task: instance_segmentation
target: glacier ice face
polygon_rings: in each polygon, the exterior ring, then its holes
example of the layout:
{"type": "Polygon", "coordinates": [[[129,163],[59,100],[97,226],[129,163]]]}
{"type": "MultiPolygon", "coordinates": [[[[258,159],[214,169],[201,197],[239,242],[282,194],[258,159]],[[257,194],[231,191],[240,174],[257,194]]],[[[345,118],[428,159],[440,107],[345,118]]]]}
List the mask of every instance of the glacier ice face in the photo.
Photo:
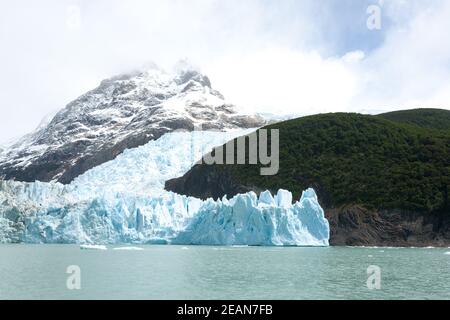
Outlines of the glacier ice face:
{"type": "Polygon", "coordinates": [[[292,202],[292,195],[289,191],[281,189],[277,193],[275,201],[278,206],[281,207],[287,207],[291,206],[292,202]]]}
{"type": "Polygon", "coordinates": [[[133,243],[137,244],[154,243],[236,245],[328,245],[329,227],[314,191],[310,189],[304,192],[300,200],[292,205],[292,194],[282,189],[274,197],[267,191],[260,194],[259,198],[253,192],[217,201],[210,199],[206,201],[169,192],[163,190],[165,181],[184,174],[205,152],[233,138],[251,132],[247,130],[236,130],[227,132],[175,132],[167,134],[138,148],[127,150],[114,160],[91,169],[68,185],[56,183],[0,181],[0,242],[108,244],[133,243]]]}
{"type": "Polygon", "coordinates": [[[100,197],[88,202],[79,203],[71,207],[64,207],[52,212],[47,211],[28,218],[25,223],[27,227],[24,236],[24,241],[31,243],[93,243],[97,244],[120,243],[166,243],[185,227],[188,218],[192,217],[201,204],[201,200],[185,197],[168,192],[157,197],[142,197],[116,194],[110,197],[100,197]]]}
{"type": "Polygon", "coordinates": [[[133,194],[151,195],[155,196],[164,190],[164,184],[167,180],[178,177],[184,174],[206,153],[215,147],[224,144],[233,138],[253,132],[255,129],[236,129],[224,132],[212,131],[176,132],[168,133],[157,139],[137,148],[125,150],[122,154],[118,155],[115,160],[107,162],[88,171],[74,180],[69,186],[78,194],[88,197],[92,194],[104,194],[130,191],[128,186],[133,185],[133,194]]]}
{"type": "Polygon", "coordinates": [[[317,198],[313,189],[309,189],[303,193],[301,200],[293,205],[287,201],[292,199],[292,193],[280,189],[274,201],[270,201],[269,192],[262,193],[258,201],[256,193],[239,194],[230,200],[225,199],[217,201],[209,200],[203,204],[187,228],[179,233],[172,243],[200,245],[204,244],[213,245],[263,245],[267,246],[278,245],[290,245],[327,246],[329,237],[329,226],[322,209],[318,203],[317,198]]]}
{"type": "MultiPolygon", "coordinates": [[[[35,214],[26,217],[23,221],[24,227],[16,230],[17,234],[12,238],[13,226],[4,229],[3,225],[8,219],[0,219],[0,228],[4,241],[16,239],[29,243],[83,243],[104,244],[127,243],[162,244],[231,245],[295,245],[324,246],[328,245],[329,233],[328,223],[312,189],[308,197],[302,196],[301,200],[294,204],[279,206],[273,203],[268,205],[261,196],[259,201],[255,193],[240,194],[229,200],[225,198],[217,201],[210,199],[206,201],[169,192],[163,193],[156,197],[125,196],[118,194],[113,197],[96,198],[90,201],[54,208],[47,207],[35,214]]],[[[280,200],[275,195],[275,202],[280,200]]]]}

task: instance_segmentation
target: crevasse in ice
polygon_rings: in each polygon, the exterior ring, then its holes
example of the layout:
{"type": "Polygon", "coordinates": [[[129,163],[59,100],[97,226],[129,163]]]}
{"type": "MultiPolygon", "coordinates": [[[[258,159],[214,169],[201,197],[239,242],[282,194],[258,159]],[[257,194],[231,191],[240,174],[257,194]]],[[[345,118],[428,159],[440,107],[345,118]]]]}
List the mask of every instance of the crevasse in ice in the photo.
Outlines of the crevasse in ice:
{"type": "Polygon", "coordinates": [[[282,189],[273,197],[269,192],[262,192],[259,197],[253,192],[236,196],[229,200],[225,198],[217,201],[210,199],[206,201],[169,192],[163,190],[165,181],[184,174],[203,154],[233,138],[251,132],[247,130],[235,130],[227,132],[172,132],[139,148],[127,150],[115,159],[90,170],[68,185],[56,183],[0,181],[0,242],[113,244],[118,243],[129,243],[231,245],[288,245],[327,246],[329,237],[329,226],[313,189],[305,190],[300,200],[292,204],[292,194],[282,189]]]}

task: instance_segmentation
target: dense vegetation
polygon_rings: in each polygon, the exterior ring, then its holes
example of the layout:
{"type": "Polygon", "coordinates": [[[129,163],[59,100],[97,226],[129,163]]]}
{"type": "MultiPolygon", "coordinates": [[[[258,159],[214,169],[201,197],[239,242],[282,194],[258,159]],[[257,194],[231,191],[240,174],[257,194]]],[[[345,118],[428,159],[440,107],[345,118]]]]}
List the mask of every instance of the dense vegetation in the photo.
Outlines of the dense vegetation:
{"type": "Polygon", "coordinates": [[[438,109],[427,109],[418,109],[397,111],[381,114],[378,116],[390,120],[416,125],[430,129],[441,130],[450,130],[450,111],[446,110],[438,109]]]}
{"type": "Polygon", "coordinates": [[[233,165],[219,166],[220,170],[227,170],[231,175],[232,179],[244,185],[262,189],[276,190],[281,187],[294,192],[295,197],[299,197],[301,191],[311,186],[317,189],[326,207],[335,207],[350,204],[360,204],[369,208],[384,209],[400,209],[424,212],[449,212],[448,192],[450,181],[450,132],[446,129],[450,128],[450,112],[441,110],[427,110],[419,109],[376,116],[338,113],[309,116],[270,125],[268,129],[280,129],[280,170],[276,176],[260,176],[259,171],[260,165],[233,165]]]}

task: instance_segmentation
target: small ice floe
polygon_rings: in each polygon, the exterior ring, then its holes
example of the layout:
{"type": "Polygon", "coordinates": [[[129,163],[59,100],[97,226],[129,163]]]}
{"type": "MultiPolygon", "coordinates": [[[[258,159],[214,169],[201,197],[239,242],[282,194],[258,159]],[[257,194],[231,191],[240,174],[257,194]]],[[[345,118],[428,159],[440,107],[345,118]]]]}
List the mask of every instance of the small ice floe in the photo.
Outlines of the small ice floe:
{"type": "Polygon", "coordinates": [[[107,250],[107,247],[104,245],[97,245],[83,244],[85,245],[80,245],[80,249],[85,250],[107,250]]]}
{"type": "Polygon", "coordinates": [[[141,251],[145,249],[138,247],[129,246],[127,247],[117,247],[113,248],[113,250],[126,251],[141,251]]]}
{"type": "Polygon", "coordinates": [[[444,253],[446,255],[450,255],[450,251],[448,251],[444,253]]]}
{"type": "Polygon", "coordinates": [[[189,248],[185,246],[180,249],[184,250],[189,250],[189,248]]]}
{"type": "Polygon", "coordinates": [[[372,258],[374,256],[372,255],[368,255],[369,258],[372,258]]]}

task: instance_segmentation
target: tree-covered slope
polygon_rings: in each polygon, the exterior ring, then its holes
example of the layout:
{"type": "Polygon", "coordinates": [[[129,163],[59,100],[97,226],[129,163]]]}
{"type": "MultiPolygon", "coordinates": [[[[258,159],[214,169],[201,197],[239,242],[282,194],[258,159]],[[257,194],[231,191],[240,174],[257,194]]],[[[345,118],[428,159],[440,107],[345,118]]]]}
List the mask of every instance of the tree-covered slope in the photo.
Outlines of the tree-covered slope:
{"type": "Polygon", "coordinates": [[[339,113],[310,116],[269,125],[266,129],[279,129],[280,139],[280,168],[278,174],[271,176],[260,176],[260,165],[212,165],[198,164],[182,177],[166,182],[166,189],[203,198],[229,196],[251,190],[258,192],[267,189],[274,191],[282,188],[292,190],[297,199],[303,189],[314,187],[330,224],[330,245],[450,246],[450,211],[448,197],[450,181],[450,132],[446,116],[448,111],[419,109],[375,116],[339,113]]]}
{"type": "Polygon", "coordinates": [[[431,129],[440,130],[445,130],[450,131],[450,111],[441,109],[430,109],[425,108],[421,109],[417,109],[396,111],[387,113],[380,114],[379,117],[398,122],[401,122],[419,126],[431,129]]]}
{"type": "Polygon", "coordinates": [[[233,193],[246,189],[260,190],[264,189],[275,190],[282,188],[292,190],[297,198],[301,191],[311,186],[317,189],[323,205],[330,208],[351,204],[357,204],[372,209],[394,209],[411,210],[415,212],[434,212],[448,210],[448,186],[450,182],[450,135],[418,126],[387,120],[382,117],[356,114],[334,113],[306,117],[269,125],[266,129],[280,129],[280,168],[278,174],[273,176],[263,176],[259,174],[260,165],[198,165],[177,182],[172,180],[167,187],[176,191],[203,197],[212,195],[219,196],[221,192],[208,192],[226,183],[230,185],[222,187],[222,193],[233,193]],[[220,181],[211,177],[205,178],[212,173],[217,177],[221,177],[220,181]]]}

